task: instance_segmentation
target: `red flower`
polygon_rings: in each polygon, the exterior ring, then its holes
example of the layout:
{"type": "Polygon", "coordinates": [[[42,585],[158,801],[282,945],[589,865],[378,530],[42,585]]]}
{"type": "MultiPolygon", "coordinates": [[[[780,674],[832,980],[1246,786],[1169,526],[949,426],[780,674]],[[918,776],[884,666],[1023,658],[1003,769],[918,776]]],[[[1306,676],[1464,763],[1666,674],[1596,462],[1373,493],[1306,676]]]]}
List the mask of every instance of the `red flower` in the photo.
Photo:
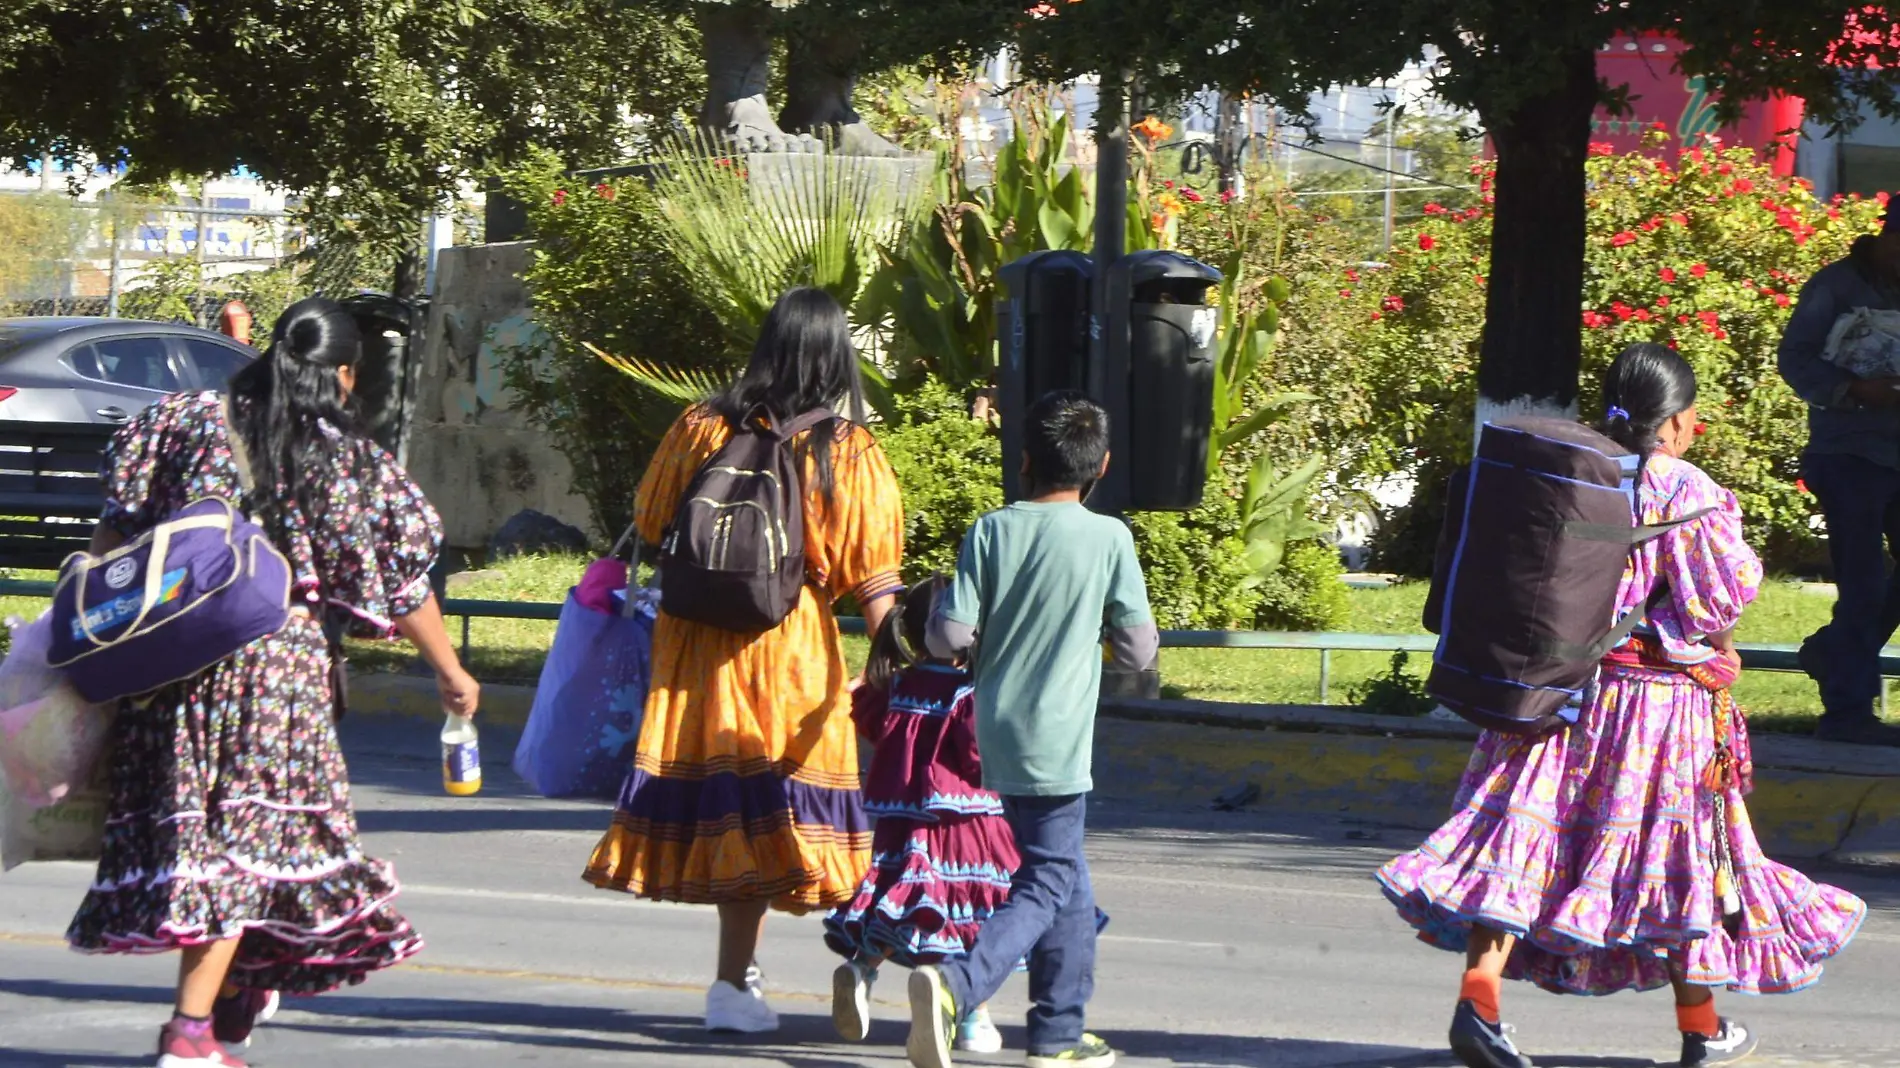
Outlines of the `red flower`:
{"type": "Polygon", "coordinates": [[[1677,280],[1677,274],[1673,268],[1665,267],[1659,270],[1659,276],[1662,282],[1669,284],[1674,284],[1677,280]]]}
{"type": "Polygon", "coordinates": [[[1586,328],[1595,329],[1608,325],[1612,322],[1611,318],[1593,310],[1584,310],[1582,314],[1582,323],[1586,328]]]}
{"type": "Polygon", "coordinates": [[[1420,234],[1418,238],[1418,246],[1421,251],[1430,252],[1435,248],[1437,243],[1435,238],[1429,234],[1420,234]]]}
{"type": "Polygon", "coordinates": [[[1345,277],[1347,281],[1355,283],[1358,282],[1360,277],[1357,271],[1350,268],[1345,271],[1345,277]]]}
{"type": "Polygon", "coordinates": [[[1717,168],[1717,173],[1724,176],[1731,174],[1733,170],[1733,165],[1727,162],[1723,162],[1717,168]]]}
{"type": "Polygon", "coordinates": [[[1370,319],[1373,321],[1378,321],[1382,319],[1381,313],[1377,311],[1370,312],[1370,319]]]}
{"type": "Polygon", "coordinates": [[[1789,295],[1785,293],[1777,293],[1774,297],[1775,303],[1781,307],[1787,307],[1791,305],[1792,301],[1789,295]]]}
{"type": "Polygon", "coordinates": [[[554,206],[559,207],[563,205],[567,198],[567,194],[565,190],[557,189],[552,193],[551,200],[554,206]]]}
{"type": "Polygon", "coordinates": [[[1589,155],[1602,157],[1614,154],[1614,146],[1607,143],[1594,142],[1589,145],[1589,155]]]}
{"type": "Polygon", "coordinates": [[[1696,313],[1698,318],[1703,323],[1705,327],[1714,328],[1719,324],[1719,314],[1711,310],[1707,310],[1696,313]]]}
{"type": "Polygon", "coordinates": [[[1634,313],[1634,309],[1623,302],[1618,301],[1611,304],[1611,311],[1619,320],[1628,321],[1634,313]]]}
{"type": "Polygon", "coordinates": [[[1231,203],[1237,197],[1237,193],[1233,189],[1222,190],[1219,196],[1220,203],[1225,204],[1231,203]]]}
{"type": "Polygon", "coordinates": [[[1343,288],[1339,290],[1339,295],[1342,299],[1351,297],[1353,292],[1350,288],[1343,288]]]}
{"type": "Polygon", "coordinates": [[[1693,432],[1694,436],[1702,436],[1706,434],[1708,430],[1708,425],[1704,422],[1698,421],[1693,428],[1693,432]]]}
{"type": "Polygon", "coordinates": [[[1669,216],[1670,220],[1680,226],[1688,227],[1690,220],[1686,214],[1678,212],[1679,213],[1673,213],[1669,216]]]}
{"type": "Polygon", "coordinates": [[[1727,340],[1730,334],[1724,329],[1718,328],[1712,331],[1712,336],[1717,340],[1727,340]]]}
{"type": "Polygon", "coordinates": [[[1634,309],[1632,317],[1635,321],[1642,322],[1647,322],[1651,321],[1656,317],[1648,309],[1634,309]]]}
{"type": "Polygon", "coordinates": [[[1475,275],[1475,281],[1477,285],[1482,286],[1486,284],[1486,276],[1482,275],[1475,275]]]}
{"type": "Polygon", "coordinates": [[[1701,279],[1707,275],[1708,269],[1706,265],[1698,263],[1694,265],[1690,268],[1690,273],[1694,278],[1701,279]]]}
{"type": "Polygon", "coordinates": [[[1657,298],[1654,304],[1658,307],[1665,308],[1669,306],[1671,301],[1670,297],[1664,295],[1657,298]]]}
{"type": "Polygon", "coordinates": [[[1618,248],[1625,247],[1633,243],[1637,240],[1636,235],[1628,231],[1623,231],[1614,235],[1611,239],[1612,246],[1618,248]]]}
{"type": "Polygon", "coordinates": [[[1776,220],[1778,226],[1795,231],[1800,225],[1796,215],[1792,210],[1784,209],[1777,213],[1776,220]]]}
{"type": "Polygon", "coordinates": [[[1440,204],[1433,202],[1425,205],[1422,210],[1427,216],[1447,214],[1447,209],[1440,204]]]}
{"type": "Polygon", "coordinates": [[[615,196],[615,190],[608,183],[602,182],[595,187],[596,194],[603,199],[608,200],[613,200],[615,196]]]}
{"type": "Polygon", "coordinates": [[[1751,193],[1755,190],[1755,186],[1751,179],[1744,177],[1735,180],[1732,186],[1733,192],[1739,195],[1746,195],[1751,193]]]}
{"type": "Polygon", "coordinates": [[[1810,490],[1806,484],[1804,479],[1797,479],[1794,484],[1797,491],[1801,494],[1806,495],[1810,494],[1810,490]]]}
{"type": "Polygon", "coordinates": [[[1190,188],[1183,188],[1180,192],[1182,199],[1191,203],[1202,203],[1206,200],[1202,194],[1195,190],[1190,188]]]}
{"type": "Polygon", "coordinates": [[[1676,321],[1680,324],[1684,324],[1685,325],[1691,322],[1691,316],[1684,314],[1679,314],[1676,321]]]}
{"type": "Polygon", "coordinates": [[[1394,313],[1403,312],[1405,305],[1402,297],[1397,295],[1388,295],[1381,301],[1381,307],[1384,311],[1394,313]]]}
{"type": "Polygon", "coordinates": [[[1175,189],[1175,183],[1171,180],[1164,180],[1163,183],[1164,189],[1171,191],[1175,189]]]}

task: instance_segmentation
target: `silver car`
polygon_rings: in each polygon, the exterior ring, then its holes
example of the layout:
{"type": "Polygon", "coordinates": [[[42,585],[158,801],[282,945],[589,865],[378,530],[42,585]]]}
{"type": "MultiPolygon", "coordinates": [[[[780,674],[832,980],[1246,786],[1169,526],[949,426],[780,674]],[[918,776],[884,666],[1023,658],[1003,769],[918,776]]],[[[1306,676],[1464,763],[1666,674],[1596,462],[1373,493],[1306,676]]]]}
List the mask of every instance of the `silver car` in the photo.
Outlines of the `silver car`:
{"type": "Polygon", "coordinates": [[[0,420],[117,424],[126,422],[145,407],[173,392],[223,389],[232,375],[256,357],[256,351],[223,335],[182,324],[81,317],[0,318],[0,420]]]}

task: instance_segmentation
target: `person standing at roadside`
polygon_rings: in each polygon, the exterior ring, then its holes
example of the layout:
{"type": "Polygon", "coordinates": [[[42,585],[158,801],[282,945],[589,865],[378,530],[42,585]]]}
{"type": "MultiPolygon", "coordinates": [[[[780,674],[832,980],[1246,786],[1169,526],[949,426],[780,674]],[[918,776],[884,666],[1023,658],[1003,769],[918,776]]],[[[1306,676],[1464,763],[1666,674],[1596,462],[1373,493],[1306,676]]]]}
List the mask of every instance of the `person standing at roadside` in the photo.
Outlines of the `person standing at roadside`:
{"type": "Polygon", "coordinates": [[[1900,312],[1900,214],[1890,204],[1880,234],[1858,238],[1847,257],[1822,269],[1804,286],[1778,351],[1779,373],[1809,406],[1810,440],[1802,460],[1802,476],[1822,509],[1838,594],[1831,621],[1805,641],[1799,654],[1802,668],[1820,687],[1824,708],[1815,736],[1827,740],[1900,747],[1900,726],[1880,722],[1874,710],[1881,685],[1879,654],[1900,625],[1900,575],[1889,578],[1888,556],[1900,558],[1900,378],[1862,379],[1824,359],[1830,333],[1840,317],[1859,309],[1900,312]]]}

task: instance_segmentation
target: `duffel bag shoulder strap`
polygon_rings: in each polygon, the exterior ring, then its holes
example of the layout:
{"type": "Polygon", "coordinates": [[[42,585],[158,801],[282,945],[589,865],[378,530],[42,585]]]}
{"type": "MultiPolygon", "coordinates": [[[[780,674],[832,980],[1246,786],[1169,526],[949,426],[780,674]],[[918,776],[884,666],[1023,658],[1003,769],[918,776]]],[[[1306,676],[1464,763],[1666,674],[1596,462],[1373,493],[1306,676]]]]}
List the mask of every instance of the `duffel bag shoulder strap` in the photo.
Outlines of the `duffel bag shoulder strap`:
{"type": "Polygon", "coordinates": [[[1636,546],[1694,522],[1715,511],[1715,508],[1703,508],[1667,522],[1634,526],[1576,521],[1565,522],[1563,532],[1566,537],[1582,540],[1606,542],[1636,546]]]}

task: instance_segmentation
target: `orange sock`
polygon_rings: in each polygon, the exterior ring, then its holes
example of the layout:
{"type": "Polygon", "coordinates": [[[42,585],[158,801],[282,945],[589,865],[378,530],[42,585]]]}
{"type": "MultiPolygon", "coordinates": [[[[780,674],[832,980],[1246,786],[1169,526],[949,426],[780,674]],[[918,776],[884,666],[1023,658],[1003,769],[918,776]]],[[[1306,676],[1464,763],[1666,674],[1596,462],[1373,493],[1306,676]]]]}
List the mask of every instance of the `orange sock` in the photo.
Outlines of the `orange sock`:
{"type": "Polygon", "coordinates": [[[1719,1034],[1721,1027],[1713,996],[1697,1006],[1677,1006],[1676,1011],[1680,1032],[1691,1033],[1714,1037],[1719,1034]]]}
{"type": "Polygon", "coordinates": [[[1473,969],[1464,973],[1459,996],[1460,1000],[1470,1001],[1482,1019],[1494,1024],[1500,1020],[1500,1007],[1501,983],[1498,977],[1473,969]]]}

